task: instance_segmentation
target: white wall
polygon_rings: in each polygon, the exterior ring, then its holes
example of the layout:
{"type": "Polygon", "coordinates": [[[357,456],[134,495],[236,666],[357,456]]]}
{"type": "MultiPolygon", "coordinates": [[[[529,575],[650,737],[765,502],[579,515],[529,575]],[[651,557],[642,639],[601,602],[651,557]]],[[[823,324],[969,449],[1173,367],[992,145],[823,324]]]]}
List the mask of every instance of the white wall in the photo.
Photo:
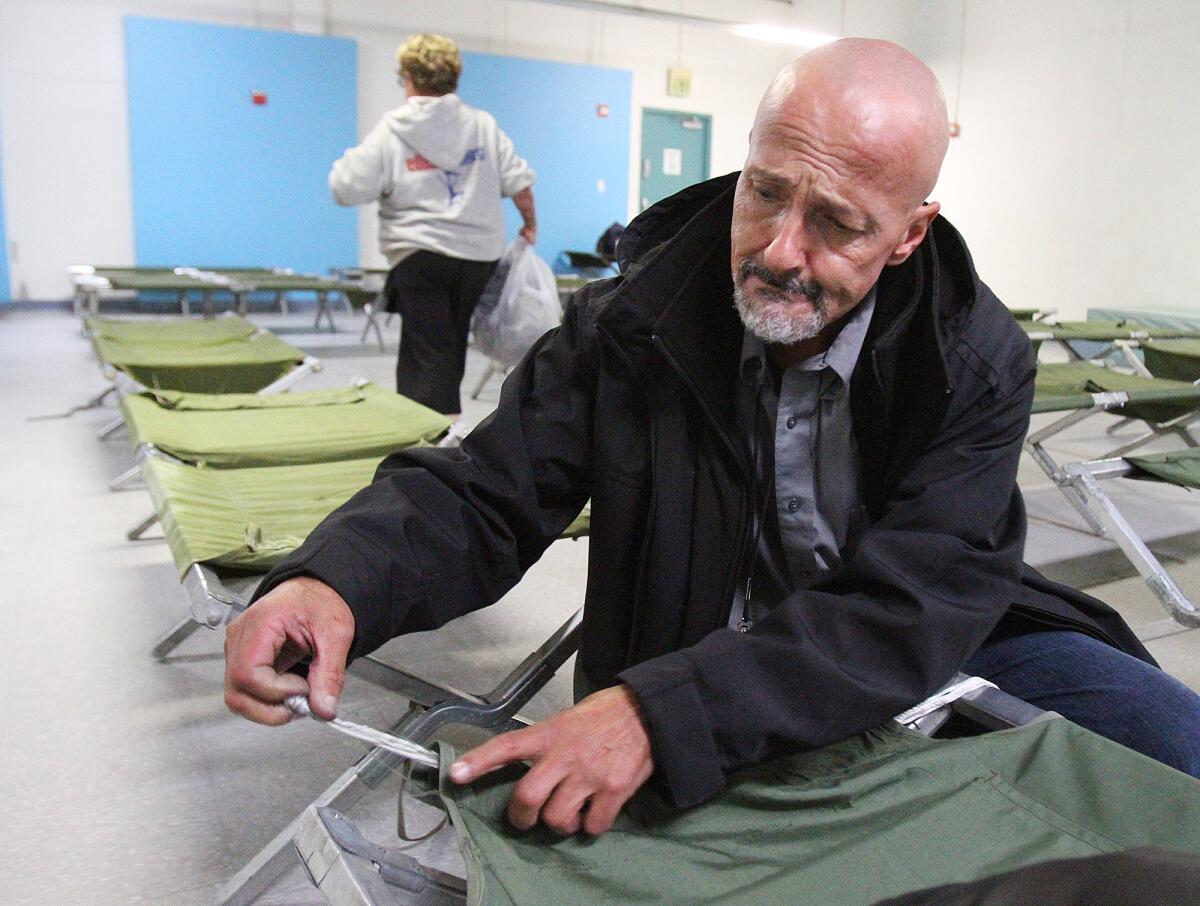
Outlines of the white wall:
{"type": "MultiPolygon", "coordinates": [[[[983,276],[1010,305],[1056,307],[1064,316],[1082,316],[1088,306],[1192,306],[1196,288],[1192,212],[1200,208],[1200,171],[1189,158],[1200,139],[1200,68],[1192,62],[1200,40],[1200,5],[1185,0],[966,0],[967,28],[959,114],[964,133],[953,142],[936,196],[967,239],[983,276]]],[[[326,32],[358,39],[360,50],[360,131],[398,100],[392,57],[396,43],[413,30],[438,30],[457,38],[467,50],[621,67],[634,73],[634,133],[630,151],[630,213],[635,212],[641,106],[667,107],[713,114],[713,174],[738,168],[757,98],[773,72],[796,52],[788,48],[733,38],[716,31],[513,0],[312,0],[0,0],[0,111],[6,225],[12,245],[11,287],[31,298],[62,298],[67,293],[64,265],[74,262],[133,263],[133,246],[121,18],[130,13],[265,27],[311,29],[323,9],[326,32]],[[665,95],[665,69],[677,61],[693,69],[693,96],[678,100],[665,95]]],[[[733,8],[719,0],[657,0],[694,14],[764,21],[899,40],[931,63],[955,104],[963,0],[810,0],[748,0],[733,8]]],[[[365,208],[360,222],[362,262],[378,262],[373,213],[365,208]]]]}
{"type": "MultiPolygon", "coordinates": [[[[1200,5],[1186,0],[1008,0],[1002,4],[969,0],[960,110],[962,136],[953,141],[937,192],[945,212],[967,237],[981,274],[1009,305],[1057,307],[1060,317],[1083,317],[1088,307],[1197,307],[1196,211],[1200,209],[1200,169],[1192,159],[1200,137],[1200,69],[1195,60],[1200,41],[1200,5]]],[[[936,0],[927,6],[951,27],[925,30],[922,51],[942,77],[953,104],[962,0],[936,0]]]]}
{"type": "MultiPolygon", "coordinates": [[[[234,25],[311,30],[320,4],[305,0],[0,0],[0,132],[4,164],[4,199],[13,293],[21,298],[56,299],[68,294],[65,266],[72,263],[132,264],[134,258],[122,21],[127,14],[182,18],[234,25]]],[[[739,168],[757,99],[773,73],[796,53],[789,48],[732,37],[703,27],[687,27],[518,0],[326,0],[325,32],[359,41],[359,124],[363,133],[401,97],[394,78],[394,47],[413,30],[439,31],[457,39],[465,50],[625,68],[633,72],[634,111],[630,161],[630,213],[635,211],[641,107],[655,106],[712,114],[712,172],[716,174],[739,168]],[[679,99],[666,96],[666,67],[678,63],[693,69],[692,97],[679,99]]],[[[736,8],[739,18],[790,23],[804,12],[773,0],[745,0],[736,8]]],[[[362,263],[379,263],[373,210],[365,208],[360,219],[362,263]]],[[[731,10],[717,0],[675,0],[674,9],[728,19],[731,10]]],[[[836,29],[838,1],[825,0],[807,7],[821,21],[808,27],[836,29]]]]}

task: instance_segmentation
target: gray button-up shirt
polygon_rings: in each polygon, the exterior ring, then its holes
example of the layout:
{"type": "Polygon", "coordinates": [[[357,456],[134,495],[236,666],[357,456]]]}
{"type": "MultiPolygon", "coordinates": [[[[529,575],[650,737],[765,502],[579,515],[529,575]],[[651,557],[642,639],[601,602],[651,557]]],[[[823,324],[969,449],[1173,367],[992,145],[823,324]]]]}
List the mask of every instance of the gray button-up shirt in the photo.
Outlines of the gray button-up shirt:
{"type": "Polygon", "coordinates": [[[743,342],[738,395],[738,425],[749,439],[755,479],[752,535],[758,541],[749,567],[737,587],[728,626],[741,629],[743,619],[754,622],[792,591],[806,587],[841,565],[841,554],[862,519],[858,452],[853,433],[850,405],[850,377],[856,365],[875,306],[874,289],[852,312],[828,350],[787,368],[776,383],[763,341],[747,331],[743,342]]]}

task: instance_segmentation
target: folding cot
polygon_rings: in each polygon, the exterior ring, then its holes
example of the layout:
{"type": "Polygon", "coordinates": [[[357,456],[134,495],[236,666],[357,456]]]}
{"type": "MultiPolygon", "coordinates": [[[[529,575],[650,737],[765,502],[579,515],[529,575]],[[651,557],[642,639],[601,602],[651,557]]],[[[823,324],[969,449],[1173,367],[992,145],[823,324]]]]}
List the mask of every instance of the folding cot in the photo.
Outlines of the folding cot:
{"type": "MultiPolygon", "coordinates": [[[[440,767],[435,772],[415,767],[400,790],[400,833],[415,800],[441,805],[462,848],[462,872],[422,865],[425,854],[437,855],[454,841],[448,828],[415,838],[418,845],[384,846],[367,840],[343,813],[364,790],[400,765],[400,759],[375,748],[351,776],[307,809],[293,828],[292,844],[314,884],[333,906],[383,906],[387,904],[553,904],[571,902],[762,902],[862,904],[943,883],[972,880],[1043,861],[1152,846],[1200,854],[1200,783],[961,673],[943,691],[888,724],[838,743],[735,773],[719,796],[697,808],[676,814],[650,785],[637,793],[605,836],[559,838],[544,829],[515,834],[503,816],[521,766],[512,766],[461,788],[445,777],[455,750],[439,743],[440,767]],[[953,714],[996,732],[941,740],[929,739],[953,714]]],[[[425,710],[413,708],[392,730],[407,740],[427,744],[452,723],[507,729],[495,717],[501,703],[450,700],[425,710]]],[[[561,631],[508,678],[509,687],[527,695],[533,674],[549,675],[575,646],[576,635],[561,631]]],[[[280,866],[260,862],[257,875],[243,873],[227,884],[218,903],[251,903],[280,866]]]]}
{"type": "MultiPolygon", "coordinates": [[[[189,615],[165,633],[154,647],[153,654],[162,659],[200,626],[222,627],[243,610],[262,575],[295,548],[327,514],[371,481],[380,457],[286,465],[221,468],[192,465],[156,449],[148,449],[139,466],[189,601],[189,615]]],[[[487,718],[502,726],[537,689],[529,684],[548,669],[553,673],[562,660],[547,668],[543,658],[531,670],[531,676],[515,674],[492,694],[476,696],[437,687],[369,656],[355,661],[355,674],[397,692],[410,701],[425,706],[448,700],[496,704],[487,718]],[[503,692],[517,696],[499,701],[503,692]]],[[[586,508],[561,537],[578,538],[588,533],[590,511],[586,508]]],[[[554,638],[571,637],[578,627],[578,616],[568,621],[554,638]]],[[[266,861],[276,860],[291,834],[286,834],[266,861]]],[[[344,774],[356,784],[361,776],[353,769],[344,774]]],[[[378,759],[359,766],[369,774],[378,759]]]]}
{"type": "Polygon", "coordinates": [[[318,301],[314,330],[320,326],[322,319],[327,320],[331,331],[337,331],[329,304],[331,296],[340,296],[350,308],[363,308],[369,319],[363,333],[364,343],[368,331],[373,329],[382,347],[382,336],[370,305],[378,295],[378,291],[364,285],[361,280],[297,273],[284,269],[241,267],[199,268],[194,267],[152,268],[97,267],[79,265],[68,268],[75,288],[74,309],[81,318],[98,316],[101,299],[114,293],[174,293],[182,315],[190,314],[190,299],[198,294],[206,318],[214,315],[214,301],[217,296],[227,296],[238,313],[246,315],[250,296],[256,293],[274,294],[282,312],[287,313],[287,294],[294,292],[312,293],[318,301]]]}
{"type": "Polygon", "coordinates": [[[415,444],[437,442],[452,425],[449,418],[402,396],[361,379],[343,388],[279,394],[199,394],[176,391],[147,391],[122,397],[120,404],[135,452],[151,446],[186,462],[220,468],[292,464],[383,456],[391,451],[415,444]]]}
{"type": "MultiPolygon", "coordinates": [[[[385,346],[382,331],[378,319],[379,315],[387,310],[383,292],[387,276],[390,272],[388,268],[370,268],[355,267],[351,268],[331,268],[331,274],[339,279],[355,283],[361,287],[356,298],[348,298],[352,305],[360,306],[367,318],[360,339],[365,345],[369,331],[374,331],[381,351],[385,346]]],[[[386,323],[390,323],[391,314],[387,314],[386,323]]]]}
{"type": "MultiPolygon", "coordinates": [[[[188,594],[191,613],[155,645],[154,654],[162,658],[201,625],[218,628],[237,615],[245,605],[241,592],[298,546],[324,517],[369,483],[382,456],[282,465],[219,468],[193,465],[154,448],[148,449],[140,464],[141,474],[154,503],[154,516],[129,533],[138,536],[152,520],[161,523],[176,566],[188,594]]],[[[587,533],[589,521],[586,509],[563,536],[578,537],[587,533]]],[[[419,428],[409,436],[409,444],[428,443],[428,428],[419,428]]]]}
{"type": "MultiPolygon", "coordinates": [[[[378,293],[357,280],[344,279],[339,277],[271,271],[214,271],[202,276],[226,288],[233,295],[238,311],[245,315],[249,295],[256,293],[275,293],[283,312],[287,312],[287,294],[295,292],[313,293],[317,301],[317,310],[313,329],[318,329],[323,318],[327,321],[331,332],[337,332],[329,302],[331,297],[339,295],[350,308],[364,309],[377,298],[378,293]]],[[[367,311],[368,322],[363,334],[364,342],[367,330],[373,328],[382,348],[383,338],[372,311],[367,311]]]]}
{"type": "MultiPolygon", "coordinates": [[[[152,321],[88,318],[85,323],[95,353],[110,385],[74,410],[97,406],[112,392],[125,395],[151,389],[206,393],[235,392],[279,393],[285,391],[309,373],[320,369],[320,361],[231,313],[212,320],[152,321]]],[[[124,424],[121,417],[100,431],[103,438],[124,424]]]]}
{"type": "Polygon", "coordinates": [[[74,287],[73,308],[76,315],[82,319],[99,316],[102,300],[117,294],[155,293],[173,295],[183,314],[190,314],[190,297],[199,295],[207,310],[211,308],[211,297],[219,288],[202,279],[196,271],[172,268],[100,268],[84,265],[76,265],[68,269],[74,287]]]}
{"type": "Polygon", "coordinates": [[[1150,339],[1160,340],[1182,338],[1196,338],[1199,334],[1193,329],[1174,327],[1149,327],[1138,322],[1128,320],[1106,321],[1057,321],[1052,323],[1034,320],[1018,320],[1037,351],[1043,343],[1051,342],[1060,346],[1072,360],[1083,360],[1101,357],[1120,347],[1137,346],[1150,339]],[[1091,354],[1085,354],[1083,344],[1089,344],[1092,348],[1091,354]]]}
{"type": "MultiPolygon", "coordinates": [[[[121,398],[121,410],[135,453],[135,465],[109,482],[114,491],[140,475],[140,461],[153,449],[185,462],[215,468],[285,465],[386,456],[389,452],[414,445],[458,441],[462,431],[443,415],[362,379],[350,386],[336,389],[282,394],[194,394],[171,391],[150,391],[121,398]]],[[[136,539],[158,520],[154,511],[127,533],[130,540],[136,539]]]]}
{"type": "MultiPolygon", "coordinates": [[[[1172,433],[1184,438],[1191,448],[1197,443],[1187,428],[1200,417],[1200,386],[1186,382],[1124,373],[1084,362],[1039,365],[1032,413],[1066,413],[1052,423],[1029,434],[1024,444],[1029,453],[1096,534],[1112,536],[1176,622],[1190,629],[1200,625],[1200,613],[1172,579],[1097,483],[1100,479],[1116,477],[1152,477],[1185,487],[1196,487],[1197,479],[1191,469],[1198,460],[1193,450],[1171,455],[1180,464],[1168,470],[1157,464],[1161,457],[1129,455],[1156,439],[1172,433]],[[1149,431],[1109,451],[1096,461],[1060,465],[1044,445],[1049,439],[1099,412],[1112,411],[1147,423],[1149,431]]],[[[1149,632],[1160,634],[1161,626],[1154,626],[1149,632]]]]}

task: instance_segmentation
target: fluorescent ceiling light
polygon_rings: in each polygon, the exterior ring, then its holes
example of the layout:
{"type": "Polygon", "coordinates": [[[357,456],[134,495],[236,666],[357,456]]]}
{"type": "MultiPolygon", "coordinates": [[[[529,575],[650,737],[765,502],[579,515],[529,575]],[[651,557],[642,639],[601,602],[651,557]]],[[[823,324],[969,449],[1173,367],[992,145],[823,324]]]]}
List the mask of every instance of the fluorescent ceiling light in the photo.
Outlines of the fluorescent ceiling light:
{"type": "Polygon", "coordinates": [[[537,2],[595,12],[631,16],[683,25],[717,28],[745,38],[808,48],[815,47],[837,40],[836,36],[819,32],[765,24],[750,24],[678,11],[647,7],[609,0],[537,0],[537,2]]]}
{"type": "Polygon", "coordinates": [[[764,24],[739,24],[731,27],[731,32],[740,37],[802,47],[816,47],[837,40],[836,36],[818,32],[764,24]]]}

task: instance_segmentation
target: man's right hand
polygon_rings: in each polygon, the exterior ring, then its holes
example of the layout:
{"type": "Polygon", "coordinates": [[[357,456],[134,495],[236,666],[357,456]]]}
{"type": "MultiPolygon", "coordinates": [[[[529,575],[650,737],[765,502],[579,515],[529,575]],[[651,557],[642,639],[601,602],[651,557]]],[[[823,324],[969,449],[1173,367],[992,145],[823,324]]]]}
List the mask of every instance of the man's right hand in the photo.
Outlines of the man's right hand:
{"type": "Polygon", "coordinates": [[[281,726],[294,715],[282,701],[290,695],[305,694],[315,715],[329,720],[334,717],[345,678],[346,664],[355,629],[354,616],[343,598],[331,586],[310,577],[299,577],[282,582],[228,625],[225,646],[225,703],[230,710],[255,722],[281,726]],[[307,656],[312,656],[307,679],[287,671],[307,656]]]}

